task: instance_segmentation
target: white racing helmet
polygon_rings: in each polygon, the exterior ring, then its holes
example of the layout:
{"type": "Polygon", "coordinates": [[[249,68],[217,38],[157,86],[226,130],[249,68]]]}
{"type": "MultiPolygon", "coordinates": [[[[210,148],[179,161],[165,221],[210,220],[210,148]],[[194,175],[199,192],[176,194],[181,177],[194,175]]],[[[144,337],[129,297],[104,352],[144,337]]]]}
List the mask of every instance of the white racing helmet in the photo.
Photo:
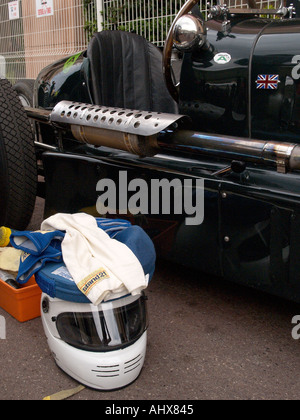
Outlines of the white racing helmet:
{"type": "Polygon", "coordinates": [[[98,307],[88,303],[76,303],[53,298],[43,293],[41,300],[41,317],[48,344],[58,366],[77,381],[89,387],[100,390],[111,390],[123,387],[131,383],[139,376],[145,360],[147,337],[147,318],[146,297],[144,293],[136,296],[129,295],[102,303],[98,307]]]}

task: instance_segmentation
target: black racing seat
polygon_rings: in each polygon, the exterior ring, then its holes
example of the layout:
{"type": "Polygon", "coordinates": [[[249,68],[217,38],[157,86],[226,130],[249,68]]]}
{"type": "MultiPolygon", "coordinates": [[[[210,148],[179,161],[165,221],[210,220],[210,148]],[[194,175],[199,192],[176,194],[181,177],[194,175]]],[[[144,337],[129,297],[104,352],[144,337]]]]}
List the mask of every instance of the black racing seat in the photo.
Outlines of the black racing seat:
{"type": "Polygon", "coordinates": [[[160,50],[155,46],[137,34],[121,31],[101,31],[103,32],[95,33],[88,46],[87,55],[90,65],[90,89],[95,104],[129,109],[173,113],[177,113],[177,105],[170,95],[166,87],[162,71],[162,55],[160,50]]]}

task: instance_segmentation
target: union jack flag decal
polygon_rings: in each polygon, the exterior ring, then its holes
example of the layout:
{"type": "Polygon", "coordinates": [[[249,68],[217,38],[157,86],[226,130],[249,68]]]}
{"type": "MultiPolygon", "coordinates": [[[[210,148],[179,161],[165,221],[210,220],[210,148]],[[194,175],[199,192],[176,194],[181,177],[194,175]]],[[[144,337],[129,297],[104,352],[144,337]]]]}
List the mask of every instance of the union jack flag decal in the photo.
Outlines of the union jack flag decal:
{"type": "Polygon", "coordinates": [[[257,86],[257,89],[271,89],[273,90],[278,88],[278,84],[280,83],[279,76],[280,75],[272,75],[260,74],[262,75],[258,75],[256,82],[257,86]]]}

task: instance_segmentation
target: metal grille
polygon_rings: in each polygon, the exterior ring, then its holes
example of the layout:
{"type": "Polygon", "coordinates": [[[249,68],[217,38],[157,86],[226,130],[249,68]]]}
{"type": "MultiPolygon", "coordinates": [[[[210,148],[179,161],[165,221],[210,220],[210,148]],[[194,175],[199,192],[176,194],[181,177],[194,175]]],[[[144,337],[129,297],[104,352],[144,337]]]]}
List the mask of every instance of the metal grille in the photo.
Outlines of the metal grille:
{"type": "Polygon", "coordinates": [[[158,46],[162,46],[167,34],[167,32],[172,22],[178,11],[186,1],[184,0],[154,0],[150,1],[138,0],[131,0],[130,2],[127,0],[103,0],[103,25],[104,29],[118,29],[135,32],[141,35],[158,46]]]}
{"type": "MultiPolygon", "coordinates": [[[[103,20],[103,29],[118,29],[135,32],[143,36],[157,46],[162,47],[172,22],[178,12],[187,0],[108,0],[102,0],[103,20]]],[[[257,8],[273,8],[280,4],[278,0],[257,0],[257,8]]],[[[220,3],[225,3],[230,7],[247,7],[247,0],[225,0],[220,3]]],[[[200,0],[199,6],[206,19],[207,15],[207,3],[210,2],[212,4],[217,2],[209,0],[200,0]]]]}
{"type": "MultiPolygon", "coordinates": [[[[42,68],[60,58],[77,53],[85,49],[91,36],[95,31],[105,29],[119,29],[138,33],[161,48],[173,20],[179,10],[186,0],[48,0],[48,3],[53,4],[54,14],[49,16],[37,17],[36,2],[42,0],[18,0],[19,19],[9,19],[9,5],[12,0],[0,0],[0,75],[6,77],[13,83],[19,79],[26,78],[35,79],[42,68]]],[[[279,1],[261,0],[256,2],[259,8],[279,7],[279,1]]],[[[232,7],[238,7],[247,0],[231,0],[226,3],[232,7]]],[[[202,11],[206,16],[207,6],[207,0],[201,0],[199,4],[202,11]]]]}

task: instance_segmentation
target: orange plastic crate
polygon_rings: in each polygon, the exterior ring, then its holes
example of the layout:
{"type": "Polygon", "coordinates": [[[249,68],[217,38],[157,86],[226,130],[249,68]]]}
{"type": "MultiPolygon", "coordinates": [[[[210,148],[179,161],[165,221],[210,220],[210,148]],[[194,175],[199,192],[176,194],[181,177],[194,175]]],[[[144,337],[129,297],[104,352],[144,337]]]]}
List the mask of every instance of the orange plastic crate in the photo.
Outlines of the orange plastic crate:
{"type": "Polygon", "coordinates": [[[20,322],[25,322],[40,316],[40,305],[41,295],[42,291],[36,283],[34,277],[32,277],[27,284],[26,284],[19,289],[15,289],[0,279],[0,307],[2,308],[20,322]]]}

